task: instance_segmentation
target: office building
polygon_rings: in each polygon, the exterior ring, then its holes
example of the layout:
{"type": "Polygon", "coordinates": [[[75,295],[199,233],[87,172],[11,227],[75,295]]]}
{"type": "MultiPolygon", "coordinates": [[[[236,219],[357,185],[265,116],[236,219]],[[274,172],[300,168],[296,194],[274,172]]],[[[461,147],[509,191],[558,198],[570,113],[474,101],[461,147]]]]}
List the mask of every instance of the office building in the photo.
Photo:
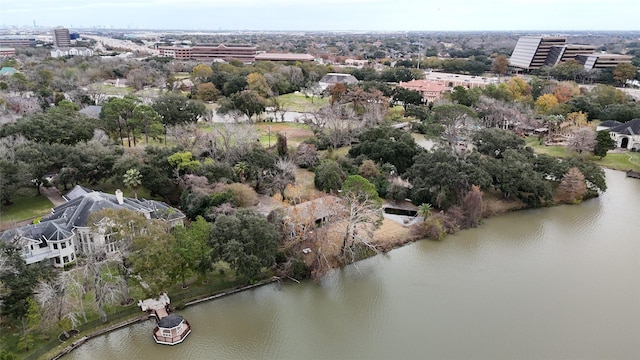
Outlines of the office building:
{"type": "Polygon", "coordinates": [[[509,64],[513,67],[525,70],[533,70],[538,69],[545,65],[545,62],[553,46],[561,46],[566,44],[566,38],[562,37],[523,36],[519,38],[509,61],[509,64]]]}
{"type": "Polygon", "coordinates": [[[631,63],[632,57],[631,55],[609,54],[601,53],[599,54],[580,54],[576,56],[576,60],[583,65],[586,70],[612,68],[616,67],[619,63],[631,63]]]}
{"type": "Polygon", "coordinates": [[[551,47],[549,54],[545,62],[545,66],[554,66],[554,65],[572,60],[576,60],[576,56],[580,54],[592,54],[596,51],[596,47],[591,45],[585,45],[567,44],[565,45],[556,45],[551,47]]]}
{"type": "Polygon", "coordinates": [[[255,61],[257,51],[256,47],[252,45],[236,44],[229,45],[219,44],[197,44],[193,46],[162,46],[158,48],[160,56],[172,57],[179,60],[196,60],[206,62],[210,62],[222,60],[226,61],[235,60],[245,63],[251,63],[255,61]]]}
{"type": "Polygon", "coordinates": [[[543,66],[552,66],[572,60],[576,61],[583,65],[586,70],[607,68],[611,68],[621,63],[630,63],[633,56],[616,54],[595,53],[597,47],[589,45],[566,44],[566,39],[562,37],[522,36],[518,41],[510,58],[509,63],[514,69],[527,71],[540,69],[543,66]]]}
{"type": "Polygon", "coordinates": [[[0,58],[5,57],[12,57],[16,56],[16,52],[15,48],[6,48],[0,47],[0,58]]]}
{"type": "Polygon", "coordinates": [[[71,43],[70,42],[70,34],[68,28],[58,27],[53,30],[53,38],[54,46],[62,48],[66,48],[70,47],[71,43]]]}
{"type": "Polygon", "coordinates": [[[35,47],[36,43],[35,37],[16,35],[4,35],[0,37],[0,47],[10,47],[14,48],[19,47],[35,47]]]}

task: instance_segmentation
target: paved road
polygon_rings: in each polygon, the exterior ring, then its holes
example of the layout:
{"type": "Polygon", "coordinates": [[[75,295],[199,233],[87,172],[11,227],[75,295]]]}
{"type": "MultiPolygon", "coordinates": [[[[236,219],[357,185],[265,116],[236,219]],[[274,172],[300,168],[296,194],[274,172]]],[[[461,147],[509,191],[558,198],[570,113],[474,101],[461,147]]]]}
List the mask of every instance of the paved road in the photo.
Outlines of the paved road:
{"type": "Polygon", "coordinates": [[[47,188],[41,185],[40,190],[40,191],[42,195],[47,197],[52,203],[54,207],[56,207],[65,203],[66,203],[66,201],[62,196],[61,192],[55,187],[51,187],[47,188]]]}

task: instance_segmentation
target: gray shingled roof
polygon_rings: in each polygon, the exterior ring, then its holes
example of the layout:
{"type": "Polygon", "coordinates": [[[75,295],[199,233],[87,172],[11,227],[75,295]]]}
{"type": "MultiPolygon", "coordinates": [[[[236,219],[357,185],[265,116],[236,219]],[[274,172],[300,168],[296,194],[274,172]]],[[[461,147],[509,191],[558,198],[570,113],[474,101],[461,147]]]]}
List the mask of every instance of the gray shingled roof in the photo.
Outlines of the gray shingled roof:
{"type": "Polygon", "coordinates": [[[621,122],[613,120],[608,120],[599,124],[598,126],[602,127],[606,127],[611,128],[617,126],[621,124],[621,122]]]}
{"type": "Polygon", "coordinates": [[[158,323],[158,327],[168,329],[170,329],[178,326],[184,319],[181,315],[171,314],[161,319],[158,323]]]}
{"type": "Polygon", "coordinates": [[[66,228],[65,224],[55,221],[42,221],[36,224],[30,224],[22,227],[10,229],[0,234],[0,239],[6,242],[15,244],[20,238],[25,238],[40,242],[45,247],[48,241],[58,241],[68,239],[74,234],[66,228]]]}
{"type": "Polygon", "coordinates": [[[124,197],[123,204],[119,204],[116,195],[95,191],[77,186],[66,195],[71,198],[68,202],[54,208],[51,214],[43,218],[39,223],[8,230],[0,234],[0,239],[9,242],[15,242],[20,235],[35,240],[55,240],[67,238],[73,235],[73,228],[78,227],[87,227],[90,214],[107,208],[116,209],[126,209],[147,214],[153,219],[173,220],[185,217],[180,211],[162,202],[151,200],[141,200],[124,197]]]}
{"type": "Polygon", "coordinates": [[[83,187],[79,185],[76,185],[72,190],[67,193],[64,197],[67,201],[70,201],[75,199],[79,197],[81,197],[90,192],[93,192],[93,190],[83,187]]]}
{"type": "Polygon", "coordinates": [[[120,205],[115,195],[96,191],[84,192],[89,189],[75,187],[67,196],[68,198],[71,193],[75,193],[74,198],[68,202],[53,209],[52,214],[44,218],[43,221],[59,219],[64,219],[68,228],[79,227],[86,227],[89,215],[95,212],[105,209],[125,209],[148,214],[153,219],[176,219],[184,216],[180,211],[161,202],[153,200],[139,200],[125,197],[120,205]]]}
{"type": "Polygon", "coordinates": [[[640,119],[634,119],[627,122],[621,124],[617,126],[610,128],[610,132],[628,135],[640,135],[640,119]]]}

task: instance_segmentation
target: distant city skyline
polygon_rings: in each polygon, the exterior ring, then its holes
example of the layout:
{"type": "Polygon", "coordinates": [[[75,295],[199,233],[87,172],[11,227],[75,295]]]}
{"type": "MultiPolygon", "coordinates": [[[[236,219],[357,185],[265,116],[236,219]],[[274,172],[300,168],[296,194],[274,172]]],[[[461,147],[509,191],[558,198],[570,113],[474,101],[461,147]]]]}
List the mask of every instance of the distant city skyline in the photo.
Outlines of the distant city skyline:
{"type": "Polygon", "coordinates": [[[311,2],[300,0],[96,0],[0,0],[0,26],[31,26],[34,22],[40,27],[54,27],[60,25],[71,28],[111,27],[126,29],[240,30],[324,31],[497,31],[578,31],[582,30],[605,31],[621,30],[625,31],[640,30],[640,0],[508,0],[450,0],[446,1],[416,0],[327,0],[311,2]]]}

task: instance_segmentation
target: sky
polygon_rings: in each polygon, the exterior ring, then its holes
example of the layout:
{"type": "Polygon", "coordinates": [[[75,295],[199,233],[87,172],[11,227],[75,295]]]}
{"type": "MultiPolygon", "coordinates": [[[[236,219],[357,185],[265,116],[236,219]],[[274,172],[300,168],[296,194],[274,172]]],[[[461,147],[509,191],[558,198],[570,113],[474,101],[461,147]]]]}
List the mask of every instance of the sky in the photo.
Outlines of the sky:
{"type": "Polygon", "coordinates": [[[106,27],[140,29],[228,30],[317,31],[328,30],[341,31],[476,31],[561,30],[565,31],[594,30],[640,30],[640,0],[404,0],[0,0],[0,26],[31,26],[35,22],[37,26],[48,27],[61,26],[72,28],[106,27]]]}

